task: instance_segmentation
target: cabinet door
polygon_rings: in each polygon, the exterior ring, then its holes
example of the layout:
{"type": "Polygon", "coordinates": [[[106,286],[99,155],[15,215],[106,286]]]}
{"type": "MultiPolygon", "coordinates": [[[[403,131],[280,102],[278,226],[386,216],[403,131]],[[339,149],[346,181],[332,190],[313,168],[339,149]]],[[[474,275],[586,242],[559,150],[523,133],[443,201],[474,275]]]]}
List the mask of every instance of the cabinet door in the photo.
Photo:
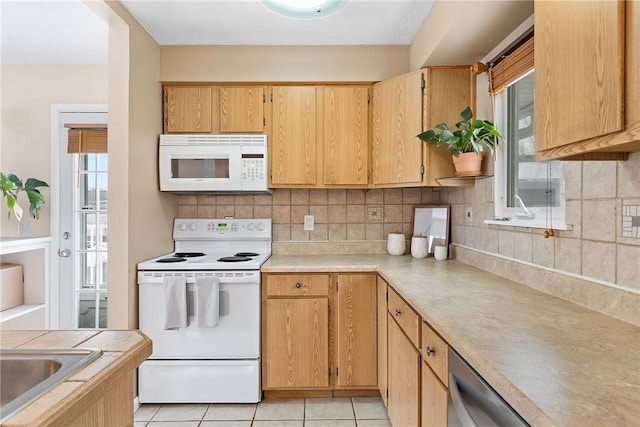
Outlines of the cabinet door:
{"type": "Polygon", "coordinates": [[[264,87],[222,87],[220,90],[220,132],[263,132],[264,128],[264,87]]]}
{"type": "Polygon", "coordinates": [[[324,140],[324,183],[328,185],[366,185],[368,181],[369,136],[368,131],[368,87],[325,87],[324,92],[324,140]]]}
{"type": "Polygon", "coordinates": [[[538,151],[556,147],[621,130],[624,126],[624,35],[625,30],[624,15],[625,1],[535,1],[535,79],[536,146],[538,151]]]}
{"type": "Polygon", "coordinates": [[[422,72],[415,72],[378,83],[373,85],[373,126],[372,130],[373,148],[372,156],[373,164],[373,185],[401,186],[406,185],[418,185],[422,184],[423,150],[423,143],[415,136],[422,132],[422,72]]]}
{"type": "Polygon", "coordinates": [[[317,118],[316,93],[316,88],[309,86],[285,86],[279,87],[275,86],[273,90],[272,121],[273,125],[270,148],[271,174],[271,183],[275,185],[293,185],[297,184],[306,185],[316,184],[316,154],[317,146],[316,123],[317,118]]]}
{"type": "MultiPolygon", "coordinates": [[[[471,106],[472,110],[476,111],[473,101],[472,92],[476,90],[472,80],[471,67],[430,67],[424,71],[426,84],[423,100],[423,106],[425,129],[432,129],[439,123],[447,123],[451,129],[455,129],[455,124],[460,121],[460,114],[467,106],[471,106]]],[[[426,184],[432,186],[439,186],[437,178],[454,176],[455,172],[450,152],[446,146],[438,147],[432,144],[422,144],[425,154],[426,184]]]]}
{"type": "Polygon", "coordinates": [[[376,276],[371,274],[338,274],[337,279],[337,291],[336,372],[335,387],[375,386],[377,382],[377,363],[376,354],[377,350],[376,333],[376,276]]]}
{"type": "Polygon", "coordinates": [[[164,123],[165,133],[208,133],[212,132],[212,89],[209,87],[164,87],[164,123]]]}
{"type": "Polygon", "coordinates": [[[421,399],[422,403],[421,420],[422,427],[439,427],[448,425],[447,411],[448,399],[447,390],[440,382],[425,362],[422,366],[422,395],[421,399]]]}
{"type": "Polygon", "coordinates": [[[263,342],[263,388],[302,388],[329,387],[328,342],[328,298],[288,298],[286,299],[266,299],[265,326],[265,342],[263,342]]]}
{"type": "Polygon", "coordinates": [[[418,351],[404,334],[391,315],[389,313],[388,318],[388,411],[392,425],[406,427],[419,425],[420,419],[420,356],[418,351]]]}
{"type": "Polygon", "coordinates": [[[378,361],[378,387],[385,406],[387,405],[387,291],[388,283],[378,275],[377,280],[377,319],[378,343],[377,347],[378,361]]]}

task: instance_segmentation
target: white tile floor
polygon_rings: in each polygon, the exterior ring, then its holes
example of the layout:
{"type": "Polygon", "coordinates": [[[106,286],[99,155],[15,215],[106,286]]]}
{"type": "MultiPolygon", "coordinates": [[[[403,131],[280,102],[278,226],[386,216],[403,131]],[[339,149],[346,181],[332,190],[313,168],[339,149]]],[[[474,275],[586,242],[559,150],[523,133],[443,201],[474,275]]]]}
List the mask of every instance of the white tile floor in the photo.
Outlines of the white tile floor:
{"type": "Polygon", "coordinates": [[[385,406],[380,398],[311,398],[307,399],[268,400],[255,404],[143,404],[134,416],[135,427],[304,427],[391,427],[385,406]]]}

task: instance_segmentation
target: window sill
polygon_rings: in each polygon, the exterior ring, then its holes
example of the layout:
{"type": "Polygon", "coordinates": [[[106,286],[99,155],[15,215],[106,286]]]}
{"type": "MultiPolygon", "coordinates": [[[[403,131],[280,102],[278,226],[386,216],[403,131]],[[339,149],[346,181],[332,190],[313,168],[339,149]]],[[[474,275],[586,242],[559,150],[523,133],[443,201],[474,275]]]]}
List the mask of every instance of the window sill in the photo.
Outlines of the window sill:
{"type": "MultiPolygon", "coordinates": [[[[546,221],[542,220],[526,220],[509,218],[508,220],[484,220],[484,224],[494,225],[516,227],[520,227],[542,229],[546,229],[550,228],[546,221]]],[[[565,224],[564,222],[558,223],[554,221],[552,228],[555,230],[572,231],[574,226],[571,224],[565,224]]]]}

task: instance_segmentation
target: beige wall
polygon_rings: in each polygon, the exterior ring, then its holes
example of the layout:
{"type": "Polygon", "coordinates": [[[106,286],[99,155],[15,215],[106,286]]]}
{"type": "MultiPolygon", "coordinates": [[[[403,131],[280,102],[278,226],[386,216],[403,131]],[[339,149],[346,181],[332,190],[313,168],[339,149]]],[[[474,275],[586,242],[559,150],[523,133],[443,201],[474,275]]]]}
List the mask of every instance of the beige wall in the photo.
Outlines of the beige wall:
{"type": "Polygon", "coordinates": [[[177,212],[176,197],[158,192],[157,164],[158,136],[162,130],[162,100],[159,79],[160,48],[156,43],[118,2],[91,4],[93,9],[109,23],[109,146],[110,168],[109,254],[108,327],[116,329],[136,328],[138,322],[136,264],[141,261],[171,250],[173,246],[170,232],[172,220],[177,212]]]}
{"type": "Polygon", "coordinates": [[[165,82],[190,81],[245,82],[262,81],[266,82],[285,81],[380,81],[409,71],[409,46],[162,46],[160,80],[165,82]]]}
{"type": "Polygon", "coordinates": [[[447,1],[440,0],[435,3],[433,7],[411,45],[410,52],[410,67],[412,71],[426,66],[445,65],[462,65],[471,64],[478,61],[513,31],[525,19],[533,13],[533,0],[510,1],[500,0],[469,0],[447,1]],[[474,19],[480,15],[481,19],[474,19]]]}
{"type": "MultiPolygon", "coordinates": [[[[14,173],[24,181],[29,176],[51,183],[50,169],[51,111],[51,104],[107,104],[107,65],[1,65],[1,76],[0,170],[6,173],[14,173]]],[[[46,199],[46,204],[41,212],[40,219],[33,223],[33,236],[48,236],[50,232],[50,191],[44,188],[43,193],[46,199]]],[[[16,236],[18,227],[15,217],[8,221],[6,205],[3,200],[0,216],[1,236],[16,236]]],[[[25,195],[21,194],[19,201],[28,220],[28,200],[25,195]]]]}

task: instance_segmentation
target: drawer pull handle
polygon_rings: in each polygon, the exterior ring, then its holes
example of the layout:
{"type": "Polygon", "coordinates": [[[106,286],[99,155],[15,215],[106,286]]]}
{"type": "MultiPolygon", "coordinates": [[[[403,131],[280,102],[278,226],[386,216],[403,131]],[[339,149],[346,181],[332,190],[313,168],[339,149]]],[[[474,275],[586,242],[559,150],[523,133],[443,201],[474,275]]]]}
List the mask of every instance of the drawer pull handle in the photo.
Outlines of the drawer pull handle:
{"type": "Polygon", "coordinates": [[[429,358],[433,353],[434,355],[435,351],[432,347],[428,346],[427,346],[425,350],[426,352],[426,354],[429,358]]]}
{"type": "Polygon", "coordinates": [[[400,309],[396,309],[395,311],[395,315],[398,316],[402,315],[401,314],[401,310],[400,309]]]}
{"type": "Polygon", "coordinates": [[[301,286],[301,284],[300,283],[296,283],[295,286],[296,288],[300,288],[301,286]]]}

